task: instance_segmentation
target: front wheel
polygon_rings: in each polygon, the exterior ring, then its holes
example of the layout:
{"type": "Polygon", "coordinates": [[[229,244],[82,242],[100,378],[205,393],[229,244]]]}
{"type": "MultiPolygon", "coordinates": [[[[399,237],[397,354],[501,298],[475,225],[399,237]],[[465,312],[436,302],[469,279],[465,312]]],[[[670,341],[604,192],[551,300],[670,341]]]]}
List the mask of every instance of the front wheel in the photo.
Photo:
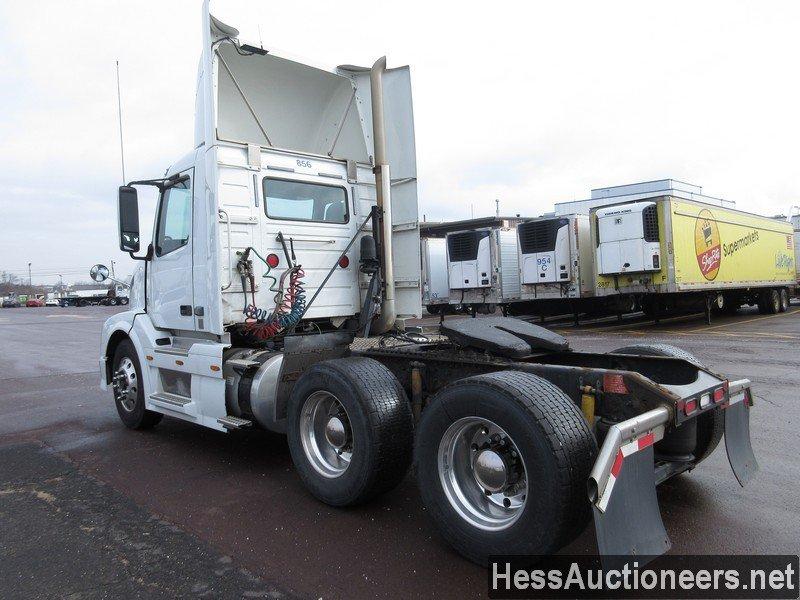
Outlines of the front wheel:
{"type": "Polygon", "coordinates": [[[127,427],[133,429],[149,429],[161,421],[163,414],[145,409],[144,388],[141,368],[135,348],[132,342],[126,339],[119,344],[115,352],[113,361],[112,384],[116,406],[120,418],[127,427]]]}
{"type": "Polygon", "coordinates": [[[542,555],[554,552],[570,541],[586,527],[591,515],[586,493],[586,482],[597,453],[596,441],[577,407],[559,388],[532,374],[504,371],[458,380],[439,391],[423,412],[418,430],[415,457],[418,484],[423,501],[443,537],[459,552],[472,561],[483,564],[494,554],[542,555]]]}

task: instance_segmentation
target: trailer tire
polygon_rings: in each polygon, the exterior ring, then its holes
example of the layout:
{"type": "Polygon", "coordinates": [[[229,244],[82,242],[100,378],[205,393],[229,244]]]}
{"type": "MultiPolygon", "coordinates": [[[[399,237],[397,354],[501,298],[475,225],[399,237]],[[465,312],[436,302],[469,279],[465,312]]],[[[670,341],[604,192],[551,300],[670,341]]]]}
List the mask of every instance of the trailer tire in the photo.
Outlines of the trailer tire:
{"type": "Polygon", "coordinates": [[[128,303],[128,298],[126,297],[122,297],[124,298],[120,298],[118,302],[119,305],[127,305],[128,303]]]}
{"type": "Polygon", "coordinates": [[[80,307],[84,307],[88,306],[89,303],[88,300],[82,299],[78,301],[77,304],[80,307]]]}
{"type": "MultiPolygon", "coordinates": [[[[713,410],[702,414],[697,417],[697,434],[694,454],[696,464],[700,463],[712,453],[720,443],[724,433],[724,413],[719,407],[713,410]]],[[[706,367],[696,356],[680,348],[667,344],[635,344],[614,350],[611,354],[624,354],[680,358],[705,369],[706,367]]]]}
{"type": "Polygon", "coordinates": [[[473,562],[485,565],[490,555],[501,554],[542,555],[552,553],[571,541],[585,528],[592,516],[586,493],[586,482],[597,455],[597,443],[578,408],[559,388],[536,375],[514,371],[502,371],[467,378],[451,383],[436,394],[425,409],[418,427],[414,464],[422,500],[441,534],[458,552],[473,562]],[[489,495],[482,487],[480,458],[487,450],[503,461],[503,479],[489,495]],[[474,440],[487,439],[479,448],[474,440]],[[447,470],[445,463],[456,467],[447,470]],[[520,489],[522,480],[528,484],[520,489]],[[454,460],[459,456],[468,460],[454,460]]]}
{"type": "Polygon", "coordinates": [[[112,377],[116,377],[120,373],[124,375],[126,386],[134,385],[128,397],[114,390],[115,402],[119,416],[125,426],[131,429],[141,430],[151,428],[160,422],[163,414],[145,409],[144,388],[142,381],[142,371],[136,350],[132,342],[128,338],[120,342],[115,351],[112,366],[112,377]]]}
{"type": "Polygon", "coordinates": [[[348,357],[316,363],[303,373],[293,388],[288,405],[288,442],[294,465],[304,484],[314,496],[329,505],[346,506],[360,504],[394,488],[402,481],[411,463],[413,446],[413,418],[410,404],[400,383],[387,367],[373,359],[362,357],[348,357]]]}
{"type": "Polygon", "coordinates": [[[762,314],[777,314],[780,310],[780,295],[777,290],[773,289],[763,290],[760,296],[759,303],[759,312],[762,314]]]}
{"type": "Polygon", "coordinates": [[[789,296],[788,292],[786,288],[781,288],[779,294],[780,299],[779,312],[786,312],[789,307],[789,296]]]}

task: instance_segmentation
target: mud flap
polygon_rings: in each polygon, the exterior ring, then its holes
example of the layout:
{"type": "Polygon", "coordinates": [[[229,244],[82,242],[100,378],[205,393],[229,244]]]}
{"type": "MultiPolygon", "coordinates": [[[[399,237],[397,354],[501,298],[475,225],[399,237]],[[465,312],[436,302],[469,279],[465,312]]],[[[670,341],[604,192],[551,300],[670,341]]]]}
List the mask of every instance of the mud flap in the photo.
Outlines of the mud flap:
{"type": "Polygon", "coordinates": [[[754,476],[759,469],[752,447],[750,438],[749,417],[750,410],[746,398],[728,406],[724,412],[724,423],[725,429],[724,434],[726,450],[731,468],[740,485],[744,487],[754,476]]]}
{"type": "Polygon", "coordinates": [[[613,485],[613,492],[603,512],[593,503],[594,520],[599,551],[604,568],[619,568],[633,556],[641,557],[640,566],[670,549],[671,543],[664,527],[657,500],[656,489],[653,445],[642,450],[626,456],[620,466],[613,485]]]}

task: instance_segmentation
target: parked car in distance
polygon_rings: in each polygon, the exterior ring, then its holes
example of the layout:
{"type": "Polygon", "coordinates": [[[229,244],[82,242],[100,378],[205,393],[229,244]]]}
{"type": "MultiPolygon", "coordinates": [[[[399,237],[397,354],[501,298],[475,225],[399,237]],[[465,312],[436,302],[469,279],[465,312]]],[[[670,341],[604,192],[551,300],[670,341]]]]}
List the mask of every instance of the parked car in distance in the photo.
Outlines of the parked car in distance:
{"type": "Polygon", "coordinates": [[[15,298],[5,298],[2,302],[2,308],[17,308],[21,306],[20,302],[15,298]]]}
{"type": "Polygon", "coordinates": [[[26,301],[26,307],[44,307],[46,302],[42,299],[36,298],[31,298],[26,301]]]}

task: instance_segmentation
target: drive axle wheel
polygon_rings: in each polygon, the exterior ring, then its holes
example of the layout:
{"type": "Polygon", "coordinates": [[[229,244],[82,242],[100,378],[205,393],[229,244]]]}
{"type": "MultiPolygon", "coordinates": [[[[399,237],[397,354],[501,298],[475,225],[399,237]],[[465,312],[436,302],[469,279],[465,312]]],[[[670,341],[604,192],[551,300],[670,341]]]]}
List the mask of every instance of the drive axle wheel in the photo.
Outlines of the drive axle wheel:
{"type": "Polygon", "coordinates": [[[326,391],[316,391],[306,400],[300,419],[300,437],[304,452],[311,465],[322,475],[328,477],[336,477],[342,474],[348,467],[352,458],[352,428],[345,408],[334,395],[326,391]]]}
{"type": "Polygon", "coordinates": [[[477,417],[464,417],[451,425],[441,439],[438,455],[438,469],[445,495],[452,506],[460,516],[475,527],[492,531],[499,531],[513,524],[523,512],[526,504],[528,489],[527,479],[523,461],[519,451],[508,433],[492,421],[477,417]]]}
{"type": "Polygon", "coordinates": [[[513,371],[504,371],[466,378],[450,384],[437,393],[423,412],[418,429],[415,452],[415,464],[420,492],[424,503],[444,538],[459,552],[470,560],[483,565],[492,554],[548,554],[562,547],[583,530],[590,518],[590,508],[586,493],[586,482],[597,453],[596,441],[577,407],[561,390],[536,375],[513,371]]]}
{"type": "Polygon", "coordinates": [[[127,427],[133,429],[146,429],[152,427],[161,421],[163,414],[145,409],[144,388],[141,373],[141,369],[135,348],[130,340],[125,339],[119,344],[114,355],[112,377],[111,383],[118,412],[120,418],[127,427]]]}
{"type": "Polygon", "coordinates": [[[393,488],[403,479],[411,461],[413,441],[413,418],[410,404],[399,382],[385,366],[370,358],[351,357],[320,362],[309,368],[296,383],[289,398],[287,430],[289,447],[295,467],[303,482],[312,494],[327,504],[338,506],[359,504],[393,488]]]}

